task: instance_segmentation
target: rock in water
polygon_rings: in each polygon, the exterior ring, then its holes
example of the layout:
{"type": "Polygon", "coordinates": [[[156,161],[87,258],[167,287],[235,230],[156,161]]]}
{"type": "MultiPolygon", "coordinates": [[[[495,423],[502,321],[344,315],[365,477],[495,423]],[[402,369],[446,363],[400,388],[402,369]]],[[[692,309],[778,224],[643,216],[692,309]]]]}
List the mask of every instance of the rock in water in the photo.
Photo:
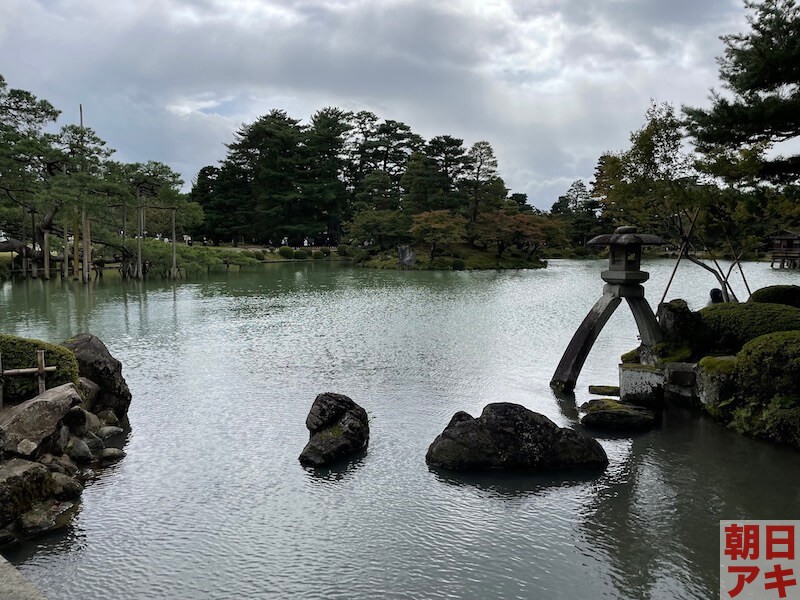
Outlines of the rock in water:
{"type": "Polygon", "coordinates": [[[306,421],[306,425],[311,434],[309,441],[298,458],[303,465],[324,466],[345,458],[366,447],[369,440],[369,427],[367,412],[347,396],[333,393],[324,393],[317,396],[311,408],[306,421]]]}
{"type": "Polygon", "coordinates": [[[442,433],[432,443],[426,456],[427,463],[432,466],[456,470],[505,469],[533,471],[548,471],[581,468],[604,469],[608,464],[606,453],[597,441],[573,430],[559,427],[546,417],[514,403],[494,403],[486,406],[480,417],[475,418],[464,412],[457,412],[442,433]]]}
{"type": "Polygon", "coordinates": [[[397,247],[398,253],[398,258],[401,268],[405,269],[409,269],[413,268],[416,263],[416,257],[411,246],[407,245],[401,245],[397,247]]]}
{"type": "Polygon", "coordinates": [[[120,362],[111,355],[103,342],[94,335],[87,333],[82,333],[66,341],[62,345],[74,352],[78,363],[80,376],[87,378],[98,385],[100,390],[97,396],[91,404],[83,407],[91,412],[97,413],[105,409],[111,409],[119,419],[123,419],[127,413],[131,399],[131,394],[123,376],[120,362]]]}
{"type": "Polygon", "coordinates": [[[611,399],[595,399],[586,403],[581,407],[587,414],[581,419],[581,423],[586,427],[600,430],[620,432],[641,432],[648,431],[654,428],[656,421],[655,413],[651,410],[641,407],[624,403],[611,399]]]}

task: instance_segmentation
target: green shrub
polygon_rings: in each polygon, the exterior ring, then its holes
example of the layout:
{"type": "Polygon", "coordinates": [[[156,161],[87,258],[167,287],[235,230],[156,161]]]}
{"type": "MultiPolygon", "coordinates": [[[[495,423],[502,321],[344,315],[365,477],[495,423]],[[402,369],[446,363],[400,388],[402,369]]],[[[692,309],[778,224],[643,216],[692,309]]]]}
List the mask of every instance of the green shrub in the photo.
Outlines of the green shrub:
{"type": "Polygon", "coordinates": [[[698,312],[701,324],[701,330],[696,338],[691,340],[696,356],[712,354],[736,354],[744,344],[760,336],[776,332],[796,330],[800,329],[800,309],[778,304],[754,303],[724,303],[707,307],[698,312]]]}
{"type": "Polygon", "coordinates": [[[294,249],[288,246],[281,246],[278,250],[279,255],[285,258],[290,259],[294,257],[294,249]]]}
{"type": "Polygon", "coordinates": [[[254,252],[250,250],[243,250],[239,253],[243,256],[249,258],[256,258],[254,252]]]}
{"type": "Polygon", "coordinates": [[[312,254],[312,258],[316,260],[317,259],[322,259],[326,256],[323,252],[319,250],[315,250],[312,254]]]}
{"type": "Polygon", "coordinates": [[[307,258],[307,254],[306,251],[302,250],[295,250],[293,254],[293,258],[299,260],[303,260],[307,258]]]}
{"type": "MultiPolygon", "coordinates": [[[[48,373],[46,377],[47,389],[67,383],[78,383],[78,366],[73,352],[66,348],[41,341],[0,334],[0,351],[2,355],[3,370],[22,368],[28,368],[37,366],[37,350],[45,350],[45,365],[50,366],[56,366],[57,370],[53,373],[48,373]]],[[[38,395],[38,379],[33,376],[15,376],[3,378],[4,401],[12,403],[23,401],[38,395]]]]}
{"type": "Polygon", "coordinates": [[[451,263],[451,266],[453,270],[464,270],[466,266],[466,264],[464,260],[460,258],[454,258],[451,263]]]}
{"type": "Polygon", "coordinates": [[[367,250],[361,249],[355,251],[353,255],[353,259],[355,263],[359,264],[367,261],[371,257],[370,253],[367,250]]]}
{"type": "Polygon", "coordinates": [[[800,286],[794,285],[775,285],[756,290],[750,297],[749,302],[758,303],[768,303],[781,304],[800,308],[800,286]]]}
{"type": "Polygon", "coordinates": [[[328,247],[322,247],[320,250],[325,257],[327,257],[331,255],[331,249],[328,247]]]}
{"type": "Polygon", "coordinates": [[[770,334],[759,337],[745,344],[737,356],[738,383],[742,394],[747,397],[757,399],[764,405],[777,396],[800,398],[800,331],[788,331],[770,334]]]}
{"type": "Polygon", "coordinates": [[[436,256],[429,265],[429,269],[442,270],[447,270],[451,268],[452,263],[452,259],[441,256],[436,256]]]}
{"type": "Polygon", "coordinates": [[[253,252],[254,258],[260,261],[264,261],[266,257],[263,251],[259,250],[257,250],[253,252]]]}
{"type": "Polygon", "coordinates": [[[233,249],[225,249],[218,252],[218,255],[224,264],[240,266],[245,266],[258,264],[258,261],[254,257],[248,256],[242,251],[238,251],[233,249]]]}
{"type": "Polygon", "coordinates": [[[343,244],[339,244],[336,249],[339,256],[344,257],[352,256],[353,251],[350,246],[343,244]]]}

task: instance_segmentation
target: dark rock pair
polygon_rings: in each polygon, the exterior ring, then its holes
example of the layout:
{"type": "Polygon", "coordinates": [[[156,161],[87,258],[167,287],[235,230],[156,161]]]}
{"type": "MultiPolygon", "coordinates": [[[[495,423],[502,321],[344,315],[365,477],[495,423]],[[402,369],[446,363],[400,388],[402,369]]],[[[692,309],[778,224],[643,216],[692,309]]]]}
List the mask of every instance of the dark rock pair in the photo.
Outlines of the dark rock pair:
{"type": "MultiPolygon", "coordinates": [[[[432,466],[458,470],[485,469],[512,469],[534,471],[546,471],[577,468],[594,469],[607,467],[608,459],[601,445],[595,440],[573,430],[559,427],[545,416],[533,412],[519,405],[508,403],[487,404],[480,417],[476,419],[464,412],[458,412],[429,448],[425,461],[432,466]]],[[[342,460],[366,448],[369,440],[369,429],[366,411],[346,396],[330,393],[317,395],[305,423],[312,436],[300,456],[300,462],[305,465],[320,467],[342,460]]]]}

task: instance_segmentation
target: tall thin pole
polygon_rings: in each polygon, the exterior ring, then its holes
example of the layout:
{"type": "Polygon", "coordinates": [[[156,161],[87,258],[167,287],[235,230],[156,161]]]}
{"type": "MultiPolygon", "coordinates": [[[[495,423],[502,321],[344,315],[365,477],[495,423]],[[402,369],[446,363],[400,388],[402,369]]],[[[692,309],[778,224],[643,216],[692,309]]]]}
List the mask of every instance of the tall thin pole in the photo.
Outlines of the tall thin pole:
{"type": "Polygon", "coordinates": [[[69,273],[69,259],[68,236],[68,228],[69,220],[66,216],[64,220],[63,241],[63,250],[62,273],[62,281],[66,281],[68,277],[69,273]]]}
{"type": "Polygon", "coordinates": [[[176,245],[176,210],[174,207],[172,210],[172,278],[175,279],[177,278],[176,245]]]}
{"type": "Polygon", "coordinates": [[[140,191],[137,187],[136,193],[137,201],[137,224],[138,228],[137,245],[137,259],[135,275],[135,279],[143,279],[142,266],[142,246],[143,226],[142,209],[140,195],[140,191]]]}
{"type": "Polygon", "coordinates": [[[50,260],[49,237],[49,231],[45,230],[43,233],[43,245],[42,249],[43,255],[43,277],[46,281],[50,279],[50,260]]]}
{"type": "Polygon", "coordinates": [[[31,227],[32,247],[31,270],[31,278],[36,279],[38,275],[36,253],[36,235],[35,210],[31,209],[31,227]]]}

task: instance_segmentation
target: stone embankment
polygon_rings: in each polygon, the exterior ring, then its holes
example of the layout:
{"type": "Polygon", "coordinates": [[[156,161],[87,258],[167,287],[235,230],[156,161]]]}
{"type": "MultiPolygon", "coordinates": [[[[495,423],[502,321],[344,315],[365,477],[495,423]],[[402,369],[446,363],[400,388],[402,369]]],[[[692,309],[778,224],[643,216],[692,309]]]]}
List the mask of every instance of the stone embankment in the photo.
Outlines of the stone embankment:
{"type": "Polygon", "coordinates": [[[67,525],[83,490],[83,483],[91,467],[107,465],[124,457],[125,453],[113,444],[121,440],[132,395],[123,377],[121,364],[111,356],[103,342],[91,334],[81,334],[62,344],[76,357],[79,380],[54,387],[35,397],[5,407],[0,414],[0,545],[67,525]]]}

